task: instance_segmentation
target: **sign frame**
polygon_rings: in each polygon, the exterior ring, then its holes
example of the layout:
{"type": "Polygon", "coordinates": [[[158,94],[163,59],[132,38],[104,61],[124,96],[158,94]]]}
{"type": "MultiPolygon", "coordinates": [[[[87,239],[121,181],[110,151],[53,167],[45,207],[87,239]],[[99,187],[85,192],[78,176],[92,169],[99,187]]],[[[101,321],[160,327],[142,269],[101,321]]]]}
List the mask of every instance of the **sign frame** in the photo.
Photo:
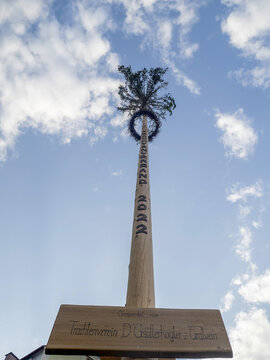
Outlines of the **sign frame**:
{"type": "Polygon", "coordinates": [[[146,358],[232,358],[232,351],[224,324],[219,310],[189,310],[149,308],[138,308],[107,306],[61,305],[45,350],[45,354],[66,355],[89,355],[146,358]]]}

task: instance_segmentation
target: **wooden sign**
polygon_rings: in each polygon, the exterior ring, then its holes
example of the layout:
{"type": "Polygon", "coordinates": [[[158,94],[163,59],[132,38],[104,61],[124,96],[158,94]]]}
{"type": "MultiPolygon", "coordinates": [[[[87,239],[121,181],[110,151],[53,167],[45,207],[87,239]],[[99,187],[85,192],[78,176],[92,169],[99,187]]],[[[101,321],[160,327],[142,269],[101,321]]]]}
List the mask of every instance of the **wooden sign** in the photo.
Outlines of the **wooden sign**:
{"type": "Polygon", "coordinates": [[[126,356],[142,358],[143,357],[154,358],[158,357],[173,358],[216,358],[220,357],[227,358],[232,357],[232,351],[222,319],[221,315],[219,310],[187,310],[144,308],[62,305],[59,311],[46,348],[46,354],[81,355],[126,356]]]}

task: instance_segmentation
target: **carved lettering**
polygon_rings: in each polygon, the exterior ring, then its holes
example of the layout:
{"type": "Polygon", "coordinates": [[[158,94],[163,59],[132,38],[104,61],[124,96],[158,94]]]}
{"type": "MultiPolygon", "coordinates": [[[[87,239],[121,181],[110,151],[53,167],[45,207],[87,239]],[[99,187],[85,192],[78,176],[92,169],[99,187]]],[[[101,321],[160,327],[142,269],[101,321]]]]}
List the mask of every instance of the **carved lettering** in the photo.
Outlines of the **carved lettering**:
{"type": "Polygon", "coordinates": [[[136,227],[137,231],[136,230],[136,235],[141,233],[146,234],[148,234],[147,230],[147,226],[143,224],[141,224],[136,227]]]}
{"type": "Polygon", "coordinates": [[[137,215],[137,221],[136,219],[137,223],[139,221],[143,221],[147,222],[147,215],[140,213],[137,215]]]}
{"type": "Polygon", "coordinates": [[[143,179],[140,179],[139,182],[140,185],[147,184],[147,181],[143,179]]]}
{"type": "Polygon", "coordinates": [[[122,333],[122,337],[128,337],[130,335],[131,331],[131,325],[128,323],[123,323],[122,333]]]}
{"type": "MultiPolygon", "coordinates": [[[[113,327],[105,327],[102,325],[93,324],[87,321],[81,321],[71,320],[70,323],[71,323],[69,335],[79,337],[83,336],[104,337],[120,337],[125,338],[134,337],[140,339],[150,339],[158,341],[164,339],[171,343],[176,341],[201,342],[207,342],[218,341],[218,336],[214,329],[205,329],[201,324],[183,327],[179,327],[172,323],[171,325],[160,323],[158,324],[138,322],[123,322],[121,328],[116,329],[113,327]]],[[[118,316],[133,317],[140,317],[141,319],[145,317],[156,317],[159,315],[155,313],[145,314],[142,310],[134,311],[118,310],[118,316]]],[[[145,225],[140,225],[136,228],[140,228],[137,233],[147,233],[145,225]]]]}
{"type": "Polygon", "coordinates": [[[139,204],[137,208],[137,210],[142,211],[143,210],[147,210],[147,206],[144,204],[139,204]]]}
{"type": "Polygon", "coordinates": [[[95,328],[91,327],[91,323],[89,322],[79,323],[79,321],[77,321],[71,320],[72,324],[70,332],[70,335],[77,335],[81,336],[85,335],[92,336],[105,336],[112,337],[112,336],[116,337],[118,336],[118,332],[116,329],[112,328],[111,329],[105,328],[95,328]]]}
{"type": "Polygon", "coordinates": [[[141,173],[139,174],[139,178],[143,177],[143,178],[147,179],[147,174],[141,173]]]}
{"type": "Polygon", "coordinates": [[[193,340],[217,340],[217,334],[213,332],[209,333],[205,333],[204,328],[201,326],[191,326],[190,329],[190,338],[193,340]]]}
{"type": "Polygon", "coordinates": [[[145,195],[139,195],[138,200],[138,202],[147,202],[147,199],[145,195]]]}

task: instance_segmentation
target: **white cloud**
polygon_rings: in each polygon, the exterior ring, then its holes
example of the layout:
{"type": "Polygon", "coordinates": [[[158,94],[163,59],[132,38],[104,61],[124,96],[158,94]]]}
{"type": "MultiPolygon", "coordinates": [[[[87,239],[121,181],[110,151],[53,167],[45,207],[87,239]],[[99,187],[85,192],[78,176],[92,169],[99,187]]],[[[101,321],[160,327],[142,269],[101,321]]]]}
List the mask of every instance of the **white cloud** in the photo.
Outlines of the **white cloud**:
{"type": "MultiPolygon", "coordinates": [[[[194,0],[170,0],[165,2],[161,0],[106,0],[89,2],[85,0],[70,3],[71,9],[69,23],[62,23],[54,13],[53,2],[42,0],[1,0],[0,5],[0,29],[3,35],[0,40],[0,70],[1,92],[0,104],[1,108],[0,121],[0,161],[5,161],[8,155],[8,151],[14,149],[18,136],[28,129],[34,129],[46,134],[59,136],[64,144],[83,136],[89,136],[90,143],[94,143],[105,136],[108,131],[108,115],[112,119],[110,125],[114,127],[125,125],[125,118],[114,114],[117,101],[117,89],[120,81],[114,76],[119,62],[117,54],[113,52],[107,34],[122,25],[113,20],[113,5],[124,8],[123,29],[131,35],[140,36],[142,45],[150,44],[159,51],[163,62],[172,69],[178,82],[196,94],[200,93],[199,86],[178,68],[177,59],[192,57],[199,46],[189,40],[190,31],[198,19],[198,12],[204,1],[199,3],[194,0]],[[177,42],[177,47],[172,47],[172,41],[177,42]]],[[[126,131],[122,131],[122,136],[126,135],[126,131]]]]}
{"type": "Polygon", "coordinates": [[[258,228],[262,227],[262,225],[260,221],[253,221],[252,224],[254,227],[254,228],[258,229],[258,228]]]}
{"type": "Polygon", "coordinates": [[[263,309],[252,308],[249,312],[239,312],[236,317],[234,326],[229,333],[234,355],[234,360],[270,360],[270,348],[269,344],[270,332],[270,323],[265,310],[263,309]]]}
{"type": "Polygon", "coordinates": [[[126,138],[130,136],[127,128],[124,128],[121,132],[121,136],[124,138],[126,138]]]}
{"type": "Polygon", "coordinates": [[[231,282],[232,285],[239,286],[243,283],[241,282],[247,281],[250,277],[251,276],[247,273],[245,273],[245,274],[241,276],[237,276],[234,278],[233,279],[231,282]]]}
{"type": "Polygon", "coordinates": [[[187,76],[176,66],[174,61],[171,60],[171,57],[168,56],[168,54],[163,54],[164,60],[167,65],[173,72],[175,76],[178,83],[186,87],[190,92],[195,94],[198,95],[200,94],[200,89],[196,82],[191,79],[187,76]]]}
{"type": "Polygon", "coordinates": [[[118,171],[114,171],[111,173],[112,175],[117,177],[118,176],[122,175],[123,171],[121,169],[118,171]]]}
{"type": "Polygon", "coordinates": [[[232,291],[228,291],[222,300],[222,304],[223,302],[221,309],[222,312],[226,312],[230,310],[232,306],[232,304],[235,298],[235,296],[234,296],[232,291]]]}
{"type": "Polygon", "coordinates": [[[240,227],[239,232],[239,241],[237,245],[236,246],[236,252],[239,256],[240,254],[241,259],[246,262],[250,262],[251,260],[251,251],[250,247],[252,239],[252,234],[249,228],[245,227],[240,227]]]}
{"type": "Polygon", "coordinates": [[[137,0],[130,1],[128,0],[119,0],[121,1],[116,1],[123,4],[126,12],[125,24],[125,30],[129,33],[131,33],[137,35],[143,35],[145,32],[150,30],[149,25],[145,19],[145,15],[144,11],[149,10],[149,6],[145,6],[145,3],[137,0]]]}
{"type": "Polygon", "coordinates": [[[262,303],[270,305],[270,269],[268,269],[261,274],[258,274],[258,268],[256,264],[252,262],[251,253],[252,235],[251,226],[253,226],[253,230],[261,226],[261,218],[257,221],[247,221],[246,215],[251,213],[251,211],[258,210],[260,215],[265,210],[265,206],[261,206],[261,200],[258,208],[254,201],[252,208],[248,205],[248,201],[260,199],[264,195],[261,181],[257,181],[256,183],[250,186],[242,186],[238,183],[232,187],[227,196],[227,200],[233,203],[239,202],[239,210],[243,215],[240,219],[240,223],[238,236],[238,242],[236,246],[236,252],[247,266],[242,275],[237,275],[230,284],[238,289],[234,292],[230,291],[224,296],[222,311],[231,310],[231,299],[234,299],[236,293],[239,295],[248,311],[241,311],[235,316],[234,325],[229,331],[229,335],[234,355],[234,359],[239,360],[265,360],[270,358],[270,347],[267,343],[270,335],[270,323],[265,309],[259,307],[262,303]],[[250,308],[252,305],[257,307],[250,308]]]}
{"type": "Polygon", "coordinates": [[[270,4],[269,0],[223,0],[222,3],[230,8],[230,12],[226,19],[223,20],[221,25],[222,31],[228,35],[230,40],[231,45],[240,50],[242,55],[254,60],[257,64],[253,69],[240,69],[234,73],[244,86],[250,84],[254,86],[269,87],[270,85],[270,48],[268,40],[270,33],[270,4]]]}
{"type": "Polygon", "coordinates": [[[169,48],[172,37],[172,25],[170,21],[163,21],[165,22],[161,23],[160,27],[158,30],[158,36],[160,43],[164,49],[169,48]]]}
{"type": "MultiPolygon", "coordinates": [[[[262,224],[261,218],[257,221],[253,220],[247,221],[247,216],[250,215],[252,210],[258,210],[256,204],[252,207],[247,204],[247,201],[251,199],[260,199],[263,195],[262,181],[258,181],[252,185],[248,186],[243,186],[239,183],[236,183],[230,190],[227,195],[226,200],[233,203],[239,202],[239,218],[240,222],[239,231],[237,236],[238,240],[237,244],[235,248],[237,253],[244,262],[248,263],[248,264],[253,273],[257,268],[256,264],[253,263],[251,259],[251,251],[252,235],[251,226],[257,230],[262,224]],[[243,206],[241,202],[245,204],[243,206]]],[[[261,213],[266,209],[263,207],[259,208],[259,213],[261,213]]]]}
{"type": "Polygon", "coordinates": [[[122,127],[126,125],[128,118],[127,114],[123,113],[119,113],[121,114],[118,114],[114,117],[112,118],[110,122],[113,127],[122,127]]]}
{"type": "Polygon", "coordinates": [[[174,73],[179,84],[185,86],[191,93],[200,94],[200,87],[182,71],[177,64],[177,60],[182,58],[186,59],[192,57],[198,48],[198,44],[190,42],[189,35],[192,28],[199,18],[198,15],[199,8],[205,4],[205,1],[187,0],[170,0],[166,1],[160,0],[131,0],[106,0],[109,2],[115,2],[124,6],[125,12],[124,28],[130,35],[142,36],[142,46],[153,46],[161,55],[163,61],[174,73]],[[172,40],[174,36],[177,40],[177,47],[172,46],[172,40]]]}
{"type": "MultiPolygon", "coordinates": [[[[236,203],[239,202],[238,208],[239,210],[239,228],[238,233],[235,237],[238,239],[237,243],[235,247],[236,252],[240,257],[242,261],[246,262],[253,275],[257,268],[256,264],[252,262],[251,256],[251,252],[252,234],[251,227],[253,227],[253,230],[258,228],[262,226],[262,222],[260,218],[256,221],[251,219],[251,213],[257,210],[260,214],[264,211],[266,207],[259,205],[259,209],[254,201],[252,207],[248,204],[248,200],[256,200],[262,198],[263,194],[263,190],[262,181],[259,180],[252,185],[248,186],[243,186],[239,183],[236,183],[227,193],[226,200],[232,203],[236,203]]],[[[233,280],[232,284],[239,286],[249,279],[245,277],[236,277],[238,278],[233,280]]]]}
{"type": "Polygon", "coordinates": [[[116,66],[118,56],[111,51],[109,42],[105,37],[105,32],[113,27],[108,10],[98,7],[90,8],[83,0],[73,7],[73,27],[61,23],[49,11],[50,2],[38,0],[18,0],[11,2],[7,0],[2,0],[1,5],[0,27],[4,34],[0,41],[0,77],[2,88],[1,98],[0,133],[0,161],[6,161],[8,150],[13,148],[19,135],[27,128],[36,129],[45,134],[58,135],[64,143],[70,142],[73,138],[85,136],[90,133],[90,142],[93,143],[107,134],[107,128],[103,121],[104,117],[113,114],[119,81],[112,76],[111,72],[116,66]],[[35,24],[35,29],[30,27],[35,24]]]}
{"type": "Polygon", "coordinates": [[[220,129],[224,133],[220,139],[224,146],[226,150],[226,155],[228,156],[235,157],[241,159],[247,159],[249,155],[253,152],[258,139],[258,137],[254,130],[250,125],[250,121],[244,114],[243,110],[239,108],[234,114],[226,113],[222,113],[217,111],[215,115],[216,119],[216,127],[220,129]]]}
{"type": "MultiPolygon", "coordinates": [[[[180,53],[183,57],[188,58],[192,57],[197,50],[199,46],[197,43],[191,43],[188,39],[187,35],[191,30],[192,26],[198,21],[198,13],[197,15],[198,2],[176,1],[173,8],[179,12],[179,16],[175,22],[180,26],[181,31],[179,33],[179,43],[180,53]]],[[[202,0],[200,6],[205,5],[202,0]]]]}
{"type": "Polygon", "coordinates": [[[240,219],[245,219],[251,212],[251,207],[249,206],[245,206],[239,205],[239,215],[240,219]]]}
{"type": "MultiPolygon", "coordinates": [[[[238,201],[241,201],[246,202],[248,198],[252,197],[255,198],[259,198],[263,196],[263,192],[262,183],[261,181],[257,181],[255,184],[248,186],[242,186],[241,184],[237,183],[230,189],[229,193],[226,198],[226,200],[230,202],[235,203],[238,201]]],[[[248,213],[250,212],[249,210],[248,213]]]]}
{"type": "Polygon", "coordinates": [[[106,136],[107,132],[108,131],[106,127],[98,125],[94,127],[93,131],[93,135],[91,135],[90,140],[90,144],[92,145],[98,141],[106,136]]]}
{"type": "Polygon", "coordinates": [[[255,275],[244,284],[241,285],[238,291],[239,293],[245,300],[246,301],[250,303],[266,303],[270,304],[270,269],[267,269],[264,273],[258,276],[255,276],[255,275]]]}
{"type": "Polygon", "coordinates": [[[47,15],[48,9],[46,5],[43,0],[17,0],[15,1],[1,1],[0,6],[0,24],[8,24],[16,34],[23,35],[26,30],[31,24],[33,22],[43,15],[47,15]],[[12,19],[15,21],[10,22],[10,19],[12,19]]]}

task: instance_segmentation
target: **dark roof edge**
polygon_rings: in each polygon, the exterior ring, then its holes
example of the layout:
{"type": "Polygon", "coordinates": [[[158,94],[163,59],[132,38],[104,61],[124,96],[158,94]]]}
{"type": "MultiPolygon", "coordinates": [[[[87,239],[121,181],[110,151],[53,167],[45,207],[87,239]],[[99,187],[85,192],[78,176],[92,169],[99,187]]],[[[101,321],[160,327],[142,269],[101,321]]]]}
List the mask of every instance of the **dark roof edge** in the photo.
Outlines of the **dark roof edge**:
{"type": "Polygon", "coordinates": [[[17,359],[19,360],[19,359],[13,352],[10,352],[4,356],[7,357],[8,355],[12,355],[13,356],[17,359]]]}
{"type": "Polygon", "coordinates": [[[45,348],[45,345],[43,345],[41,346],[28,354],[21,358],[20,360],[23,360],[27,358],[28,357],[29,357],[42,350],[45,348]]]}

